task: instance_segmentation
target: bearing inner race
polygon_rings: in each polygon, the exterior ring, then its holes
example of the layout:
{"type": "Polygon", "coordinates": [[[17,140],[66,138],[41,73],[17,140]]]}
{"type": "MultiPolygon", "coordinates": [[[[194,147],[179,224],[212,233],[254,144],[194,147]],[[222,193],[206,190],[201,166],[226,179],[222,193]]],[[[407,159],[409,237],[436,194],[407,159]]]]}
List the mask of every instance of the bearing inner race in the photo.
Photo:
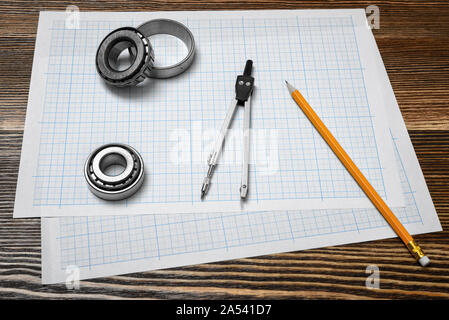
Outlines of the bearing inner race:
{"type": "Polygon", "coordinates": [[[131,153],[125,149],[120,147],[112,146],[98,152],[93,159],[92,166],[92,170],[96,177],[106,184],[118,184],[127,179],[131,174],[134,167],[134,160],[131,153]],[[113,165],[118,165],[125,168],[120,174],[113,176],[106,174],[106,169],[113,165]]]}
{"type": "Polygon", "coordinates": [[[131,60],[132,60],[130,65],[126,68],[120,68],[118,61],[120,55],[124,50],[133,48],[131,49],[134,51],[138,50],[137,49],[134,42],[130,42],[130,41],[126,39],[118,42],[109,49],[108,60],[106,61],[111,69],[115,70],[116,71],[123,71],[129,68],[133,65],[134,62],[136,57],[134,56],[130,56],[131,60]]]}

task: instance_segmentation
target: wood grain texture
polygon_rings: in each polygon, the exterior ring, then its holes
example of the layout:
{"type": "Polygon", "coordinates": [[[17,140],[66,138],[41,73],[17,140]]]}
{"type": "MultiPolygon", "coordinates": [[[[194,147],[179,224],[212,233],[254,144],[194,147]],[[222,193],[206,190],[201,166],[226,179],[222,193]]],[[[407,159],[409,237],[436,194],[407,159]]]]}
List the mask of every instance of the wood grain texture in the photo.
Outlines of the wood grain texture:
{"type": "Polygon", "coordinates": [[[64,285],[41,286],[40,219],[12,219],[15,192],[38,16],[39,10],[64,10],[68,4],[75,4],[83,11],[91,10],[112,11],[284,9],[335,8],[363,8],[374,3],[370,1],[333,1],[329,2],[260,0],[256,1],[147,1],[137,2],[108,0],[104,1],[67,2],[51,1],[0,1],[0,111],[0,298],[98,299],[133,298],[163,299],[170,298],[237,298],[372,299],[449,298],[449,163],[449,32],[449,7],[446,1],[379,1],[375,3],[380,9],[380,29],[374,33],[436,208],[445,231],[416,237],[432,260],[431,268],[422,268],[414,264],[398,238],[394,239],[272,255],[149,272],[82,281],[80,290],[74,291],[67,290],[64,285]],[[365,287],[365,268],[374,263],[380,268],[381,290],[370,290],[365,287]]]}

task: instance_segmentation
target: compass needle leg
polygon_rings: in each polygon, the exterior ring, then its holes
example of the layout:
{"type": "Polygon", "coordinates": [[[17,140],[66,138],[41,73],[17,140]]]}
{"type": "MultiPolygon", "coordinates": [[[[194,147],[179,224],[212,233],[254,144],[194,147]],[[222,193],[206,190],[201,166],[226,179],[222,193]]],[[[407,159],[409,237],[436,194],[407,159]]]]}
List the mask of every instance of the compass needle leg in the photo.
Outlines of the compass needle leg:
{"type": "Polygon", "coordinates": [[[250,139],[250,128],[251,106],[251,95],[245,105],[244,115],[243,138],[243,152],[242,173],[242,177],[240,189],[240,195],[242,199],[245,199],[248,191],[248,181],[249,169],[250,139]]]}

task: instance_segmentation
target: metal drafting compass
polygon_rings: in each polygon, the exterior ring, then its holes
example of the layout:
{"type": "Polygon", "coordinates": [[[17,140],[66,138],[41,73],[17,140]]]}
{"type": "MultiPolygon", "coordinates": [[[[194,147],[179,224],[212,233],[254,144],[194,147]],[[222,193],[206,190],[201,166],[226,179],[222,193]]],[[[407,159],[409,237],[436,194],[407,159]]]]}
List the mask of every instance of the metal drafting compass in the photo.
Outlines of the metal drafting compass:
{"type": "Polygon", "coordinates": [[[252,60],[247,60],[243,74],[238,76],[235,85],[236,95],[229,108],[221,128],[219,135],[216,140],[211,154],[209,155],[208,162],[209,168],[206,176],[203,182],[201,190],[201,199],[205,196],[208,191],[213,173],[223,146],[224,139],[227,131],[231,123],[236,110],[240,106],[244,108],[243,137],[243,159],[240,192],[240,197],[245,200],[248,190],[249,155],[250,122],[251,104],[251,98],[254,87],[254,79],[251,75],[253,62],[252,60]]]}

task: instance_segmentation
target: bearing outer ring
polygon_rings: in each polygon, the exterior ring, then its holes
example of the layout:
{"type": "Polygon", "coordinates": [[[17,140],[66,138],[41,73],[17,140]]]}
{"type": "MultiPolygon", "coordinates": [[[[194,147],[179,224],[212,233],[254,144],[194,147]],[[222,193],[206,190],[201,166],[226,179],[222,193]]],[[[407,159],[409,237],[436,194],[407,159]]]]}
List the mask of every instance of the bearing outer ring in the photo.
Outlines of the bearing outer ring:
{"type": "MultiPolygon", "coordinates": [[[[176,76],[182,73],[190,67],[193,62],[195,54],[195,41],[192,33],[186,26],[181,23],[174,20],[166,19],[155,19],[146,22],[137,27],[137,28],[148,40],[150,36],[158,34],[169,34],[183,41],[188,50],[187,55],[179,62],[173,65],[161,67],[153,66],[152,70],[148,73],[151,78],[157,78],[162,79],[176,76]]],[[[133,54],[134,49],[129,51],[133,54]]]]}
{"type": "Polygon", "coordinates": [[[131,27],[123,27],[110,32],[102,41],[97,49],[96,58],[96,70],[106,83],[114,86],[121,87],[125,86],[136,85],[144,80],[149,75],[154,63],[154,53],[151,45],[146,37],[136,29],[131,27]],[[113,67],[110,62],[116,62],[121,52],[126,48],[132,49],[133,55],[133,63],[126,69],[120,71],[113,67]]]}
{"type": "Polygon", "coordinates": [[[132,196],[142,186],[144,178],[144,165],[143,160],[139,153],[133,148],[128,145],[117,143],[112,143],[101,146],[93,151],[89,156],[86,161],[84,169],[84,175],[91,192],[98,197],[107,200],[122,200],[132,196]],[[125,167],[123,172],[116,176],[107,175],[104,171],[105,168],[115,164],[119,164],[125,167]]]}

